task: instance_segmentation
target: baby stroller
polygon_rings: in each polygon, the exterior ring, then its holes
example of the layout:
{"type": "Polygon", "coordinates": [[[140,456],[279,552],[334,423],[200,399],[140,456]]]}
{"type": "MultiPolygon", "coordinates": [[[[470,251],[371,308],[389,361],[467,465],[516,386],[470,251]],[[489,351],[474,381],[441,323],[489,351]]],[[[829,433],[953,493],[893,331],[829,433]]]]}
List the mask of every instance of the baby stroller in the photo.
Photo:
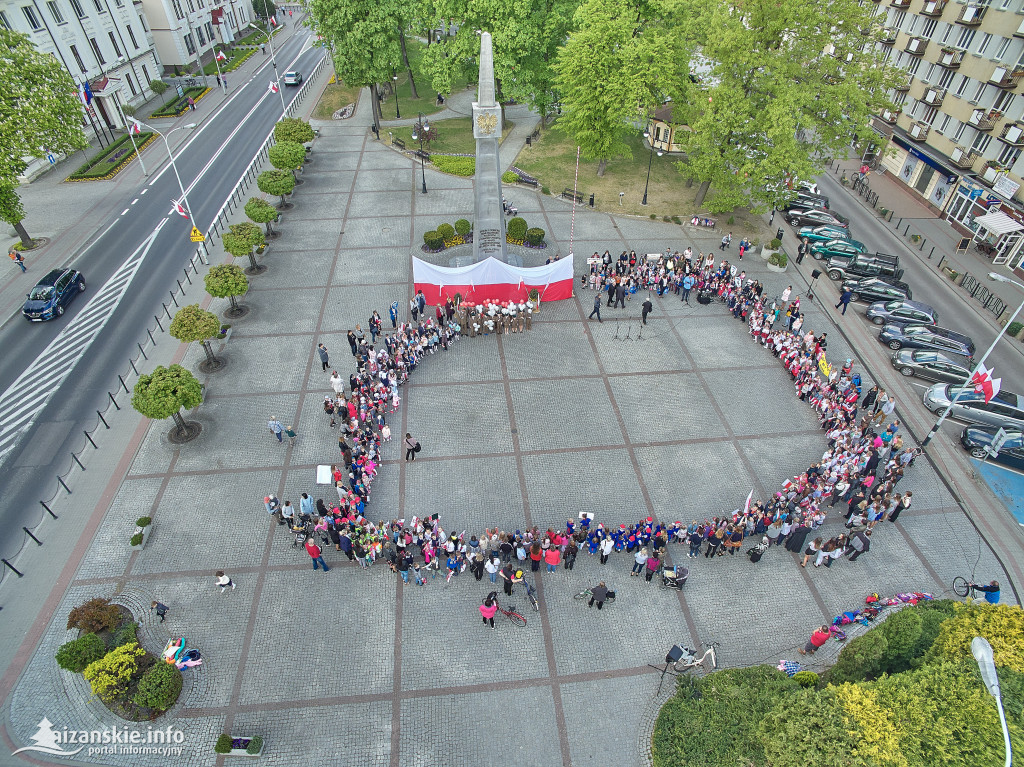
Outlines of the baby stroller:
{"type": "Polygon", "coordinates": [[[669,568],[662,569],[662,587],[680,590],[685,584],[689,574],[689,568],[679,565],[669,568]]]}

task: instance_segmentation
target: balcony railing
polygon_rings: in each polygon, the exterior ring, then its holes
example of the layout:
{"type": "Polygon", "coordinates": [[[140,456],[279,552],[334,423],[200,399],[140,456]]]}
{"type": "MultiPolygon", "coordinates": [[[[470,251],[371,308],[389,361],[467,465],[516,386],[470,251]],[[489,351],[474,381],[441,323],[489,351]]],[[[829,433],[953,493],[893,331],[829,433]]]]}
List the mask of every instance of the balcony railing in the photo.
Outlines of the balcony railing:
{"type": "Polygon", "coordinates": [[[908,137],[913,140],[918,141],[922,141],[926,140],[930,131],[930,126],[924,123],[914,122],[908,131],[908,137]]]}
{"type": "Polygon", "coordinates": [[[941,105],[947,90],[943,89],[927,88],[922,98],[922,101],[930,106],[939,106],[941,105]]]}
{"type": "Polygon", "coordinates": [[[898,35],[898,29],[894,27],[883,27],[879,33],[879,41],[883,44],[893,44],[896,42],[898,35]]]}
{"type": "Polygon", "coordinates": [[[913,37],[908,40],[905,50],[908,54],[915,55],[923,55],[928,45],[929,41],[928,39],[920,37],[913,37]]]}
{"type": "Polygon", "coordinates": [[[901,112],[898,110],[895,111],[886,109],[882,111],[879,116],[885,122],[891,124],[895,124],[901,112]]]}
{"type": "Polygon", "coordinates": [[[1012,70],[1008,68],[999,66],[995,68],[990,78],[989,82],[1001,88],[1010,89],[1015,88],[1019,83],[1024,74],[1024,70],[1018,69],[1012,70]]]}
{"type": "Polygon", "coordinates": [[[986,131],[991,130],[995,127],[996,121],[1002,117],[1002,113],[995,110],[986,110],[978,109],[973,111],[967,123],[980,130],[986,131]]]}
{"type": "Polygon", "coordinates": [[[946,5],[946,0],[926,0],[920,14],[937,18],[941,16],[946,5]]]}
{"type": "Polygon", "coordinates": [[[910,0],[891,0],[892,7],[905,9],[910,7],[910,0]]]}
{"type": "Polygon", "coordinates": [[[964,50],[946,47],[942,49],[939,59],[937,63],[941,66],[950,69],[955,69],[959,68],[964,56],[964,50]]]}
{"type": "Polygon", "coordinates": [[[1005,143],[1015,146],[1024,146],[1024,126],[1018,123],[1012,123],[1005,126],[999,137],[999,139],[1005,143]]]}
{"type": "Polygon", "coordinates": [[[980,25],[986,10],[986,6],[970,5],[965,5],[956,21],[959,24],[967,26],[976,26],[980,25]]]}
{"type": "Polygon", "coordinates": [[[971,169],[976,161],[978,156],[973,150],[960,146],[955,146],[950,155],[951,163],[962,169],[971,169]]]}

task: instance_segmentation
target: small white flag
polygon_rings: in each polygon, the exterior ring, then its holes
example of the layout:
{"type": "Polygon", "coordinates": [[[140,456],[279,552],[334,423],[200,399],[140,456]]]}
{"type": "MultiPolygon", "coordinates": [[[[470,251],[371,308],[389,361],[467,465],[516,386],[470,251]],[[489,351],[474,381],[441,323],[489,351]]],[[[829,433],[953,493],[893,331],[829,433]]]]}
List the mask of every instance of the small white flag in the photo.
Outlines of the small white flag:
{"type": "Polygon", "coordinates": [[[140,123],[138,121],[134,121],[130,129],[131,134],[140,135],[142,131],[140,123]]]}
{"type": "Polygon", "coordinates": [[[269,91],[273,93],[278,93],[279,91],[277,83],[274,81],[270,81],[269,87],[269,91]]]}
{"type": "Polygon", "coordinates": [[[226,61],[227,59],[226,55],[224,54],[222,50],[218,50],[218,51],[215,58],[219,61],[226,61]]]}
{"type": "Polygon", "coordinates": [[[273,17],[271,17],[270,20],[271,25],[274,27],[278,26],[277,25],[276,19],[273,17]]]}
{"type": "Polygon", "coordinates": [[[180,202],[172,200],[172,209],[171,213],[176,213],[182,217],[189,218],[188,214],[186,210],[180,202]]]}

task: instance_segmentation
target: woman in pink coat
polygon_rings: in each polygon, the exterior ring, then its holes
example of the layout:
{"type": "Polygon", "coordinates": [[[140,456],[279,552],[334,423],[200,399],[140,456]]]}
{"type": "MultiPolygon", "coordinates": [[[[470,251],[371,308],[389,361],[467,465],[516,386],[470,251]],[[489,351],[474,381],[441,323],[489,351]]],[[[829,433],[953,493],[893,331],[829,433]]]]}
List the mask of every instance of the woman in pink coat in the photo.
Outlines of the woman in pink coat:
{"type": "Polygon", "coordinates": [[[492,630],[494,629],[494,616],[497,610],[496,592],[491,592],[485,599],[482,605],[478,608],[482,616],[482,621],[485,626],[489,624],[492,630]]]}

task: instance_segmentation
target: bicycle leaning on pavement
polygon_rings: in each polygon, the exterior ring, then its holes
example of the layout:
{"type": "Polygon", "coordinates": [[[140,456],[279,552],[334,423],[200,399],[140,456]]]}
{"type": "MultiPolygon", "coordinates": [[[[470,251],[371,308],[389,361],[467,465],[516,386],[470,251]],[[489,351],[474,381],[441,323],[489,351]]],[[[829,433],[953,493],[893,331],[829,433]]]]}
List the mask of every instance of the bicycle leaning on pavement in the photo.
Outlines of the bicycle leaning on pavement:
{"type": "MultiPolygon", "coordinates": [[[[593,596],[591,588],[588,588],[583,591],[574,595],[574,599],[579,600],[588,600],[593,596]]],[[[605,603],[608,604],[614,603],[615,599],[615,591],[609,590],[605,603]]]]}
{"type": "Polygon", "coordinates": [[[527,622],[526,618],[516,611],[515,605],[510,603],[508,609],[502,607],[499,601],[495,600],[495,604],[499,612],[506,616],[514,625],[522,627],[526,626],[527,622]]]}

